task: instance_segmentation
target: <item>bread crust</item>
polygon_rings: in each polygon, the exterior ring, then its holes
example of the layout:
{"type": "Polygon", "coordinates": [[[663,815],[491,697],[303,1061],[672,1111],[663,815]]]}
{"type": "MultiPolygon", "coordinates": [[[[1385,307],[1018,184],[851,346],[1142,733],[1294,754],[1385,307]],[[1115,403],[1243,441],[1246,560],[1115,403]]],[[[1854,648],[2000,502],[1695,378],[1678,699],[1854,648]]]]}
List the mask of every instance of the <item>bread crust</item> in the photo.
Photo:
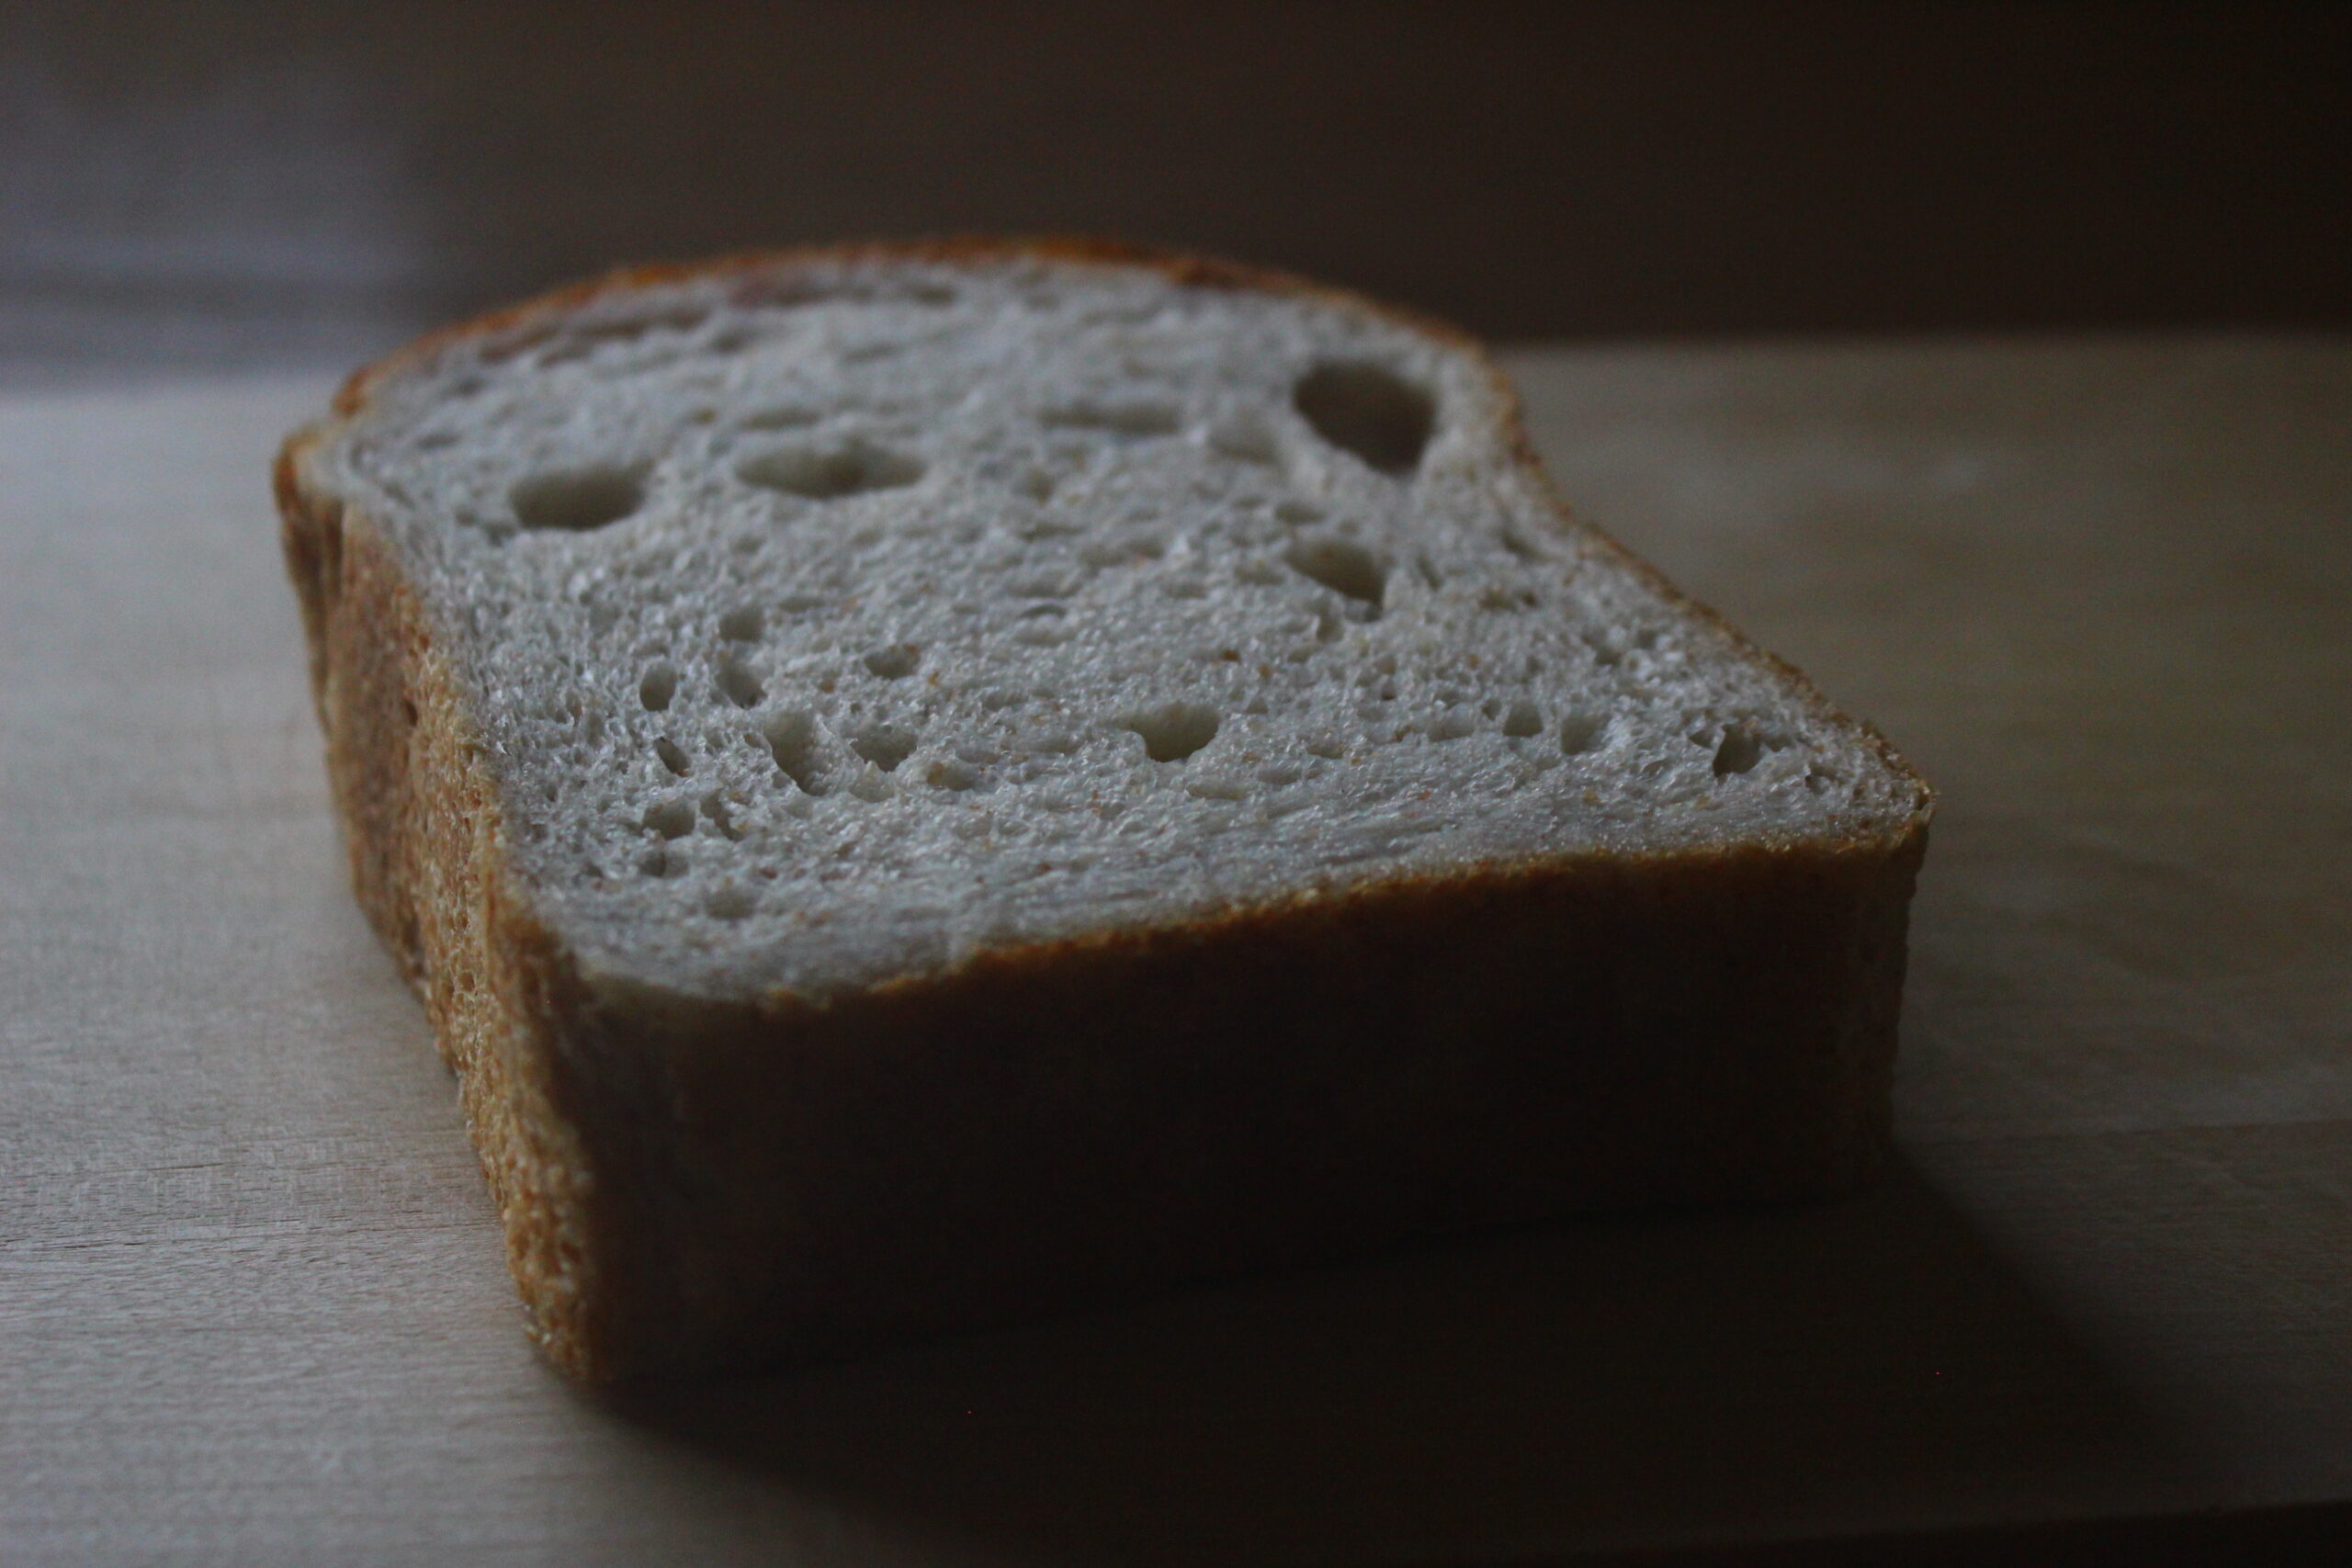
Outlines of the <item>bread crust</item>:
{"type": "MultiPolygon", "coordinates": [[[[1908,907],[1933,805],[1926,784],[1874,730],[1860,730],[1917,802],[1891,834],[1640,856],[1570,855],[1381,882],[1183,922],[1001,950],[821,1004],[783,993],[743,1003],[695,999],[588,973],[538,916],[508,852],[504,808],[446,636],[379,525],[319,483],[311,461],[333,425],[289,436],[274,470],[286,557],[300,599],[329,771],[361,905],[424,1003],[499,1206],[531,1333],[558,1368],[592,1382],[809,1358],[1464,1227],[1513,1224],[1602,1205],[1822,1195],[1866,1183],[1883,1159],[1908,907]]],[[[1103,241],[966,239],[765,253],[619,272],[435,333],[351,377],[334,401],[338,421],[359,417],[379,388],[454,345],[528,332],[613,294],[721,276],[771,285],[811,265],[1018,260],[1154,269],[1185,285],[1298,293],[1391,318],[1474,354],[1495,384],[1520,464],[1558,507],[1502,372],[1459,331],[1290,276],[1103,241]]],[[[1851,728],[1811,685],[1610,540],[1620,564],[1785,674],[1815,713],[1851,728]]]]}

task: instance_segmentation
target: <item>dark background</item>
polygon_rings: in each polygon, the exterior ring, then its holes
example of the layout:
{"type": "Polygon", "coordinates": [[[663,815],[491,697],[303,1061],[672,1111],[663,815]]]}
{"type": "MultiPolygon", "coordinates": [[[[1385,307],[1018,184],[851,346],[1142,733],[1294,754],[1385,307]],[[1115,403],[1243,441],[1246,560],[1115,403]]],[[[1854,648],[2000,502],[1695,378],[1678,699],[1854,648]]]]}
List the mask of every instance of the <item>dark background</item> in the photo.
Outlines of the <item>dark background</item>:
{"type": "Polygon", "coordinates": [[[0,364],[16,370],[297,361],[372,353],[430,321],[618,262],[804,240],[978,230],[1110,231],[1302,269],[1415,303],[1502,338],[2344,324],[2351,317],[2352,27],[2345,6],[2104,5],[1238,4],[546,4],[435,0],[414,5],[16,5],[0,20],[0,364]]]}

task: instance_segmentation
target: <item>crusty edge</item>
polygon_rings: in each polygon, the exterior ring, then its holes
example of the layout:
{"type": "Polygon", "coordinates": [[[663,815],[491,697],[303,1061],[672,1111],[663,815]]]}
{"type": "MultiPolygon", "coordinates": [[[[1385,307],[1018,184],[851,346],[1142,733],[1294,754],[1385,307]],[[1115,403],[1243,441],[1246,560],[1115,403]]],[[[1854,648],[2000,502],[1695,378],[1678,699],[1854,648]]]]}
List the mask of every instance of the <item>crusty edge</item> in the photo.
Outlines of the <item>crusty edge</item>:
{"type": "Polygon", "coordinates": [[[458,1081],[467,1125],[501,1214],[510,1263],[534,1337],[566,1371],[594,1376],[588,1355],[611,1334],[598,1319],[609,1293],[595,1273],[610,1251],[590,1162],[563,1105],[550,978],[560,965],[556,942],[534,913],[506,859],[504,813],[497,784],[481,755],[461,681],[395,550],[370,520],[309,482],[305,459],[322,436],[314,428],[289,437],[273,471],[284,553],[300,597],[310,646],[313,696],[326,738],[328,768],[358,903],[424,1004],[442,1059],[458,1081]]]}

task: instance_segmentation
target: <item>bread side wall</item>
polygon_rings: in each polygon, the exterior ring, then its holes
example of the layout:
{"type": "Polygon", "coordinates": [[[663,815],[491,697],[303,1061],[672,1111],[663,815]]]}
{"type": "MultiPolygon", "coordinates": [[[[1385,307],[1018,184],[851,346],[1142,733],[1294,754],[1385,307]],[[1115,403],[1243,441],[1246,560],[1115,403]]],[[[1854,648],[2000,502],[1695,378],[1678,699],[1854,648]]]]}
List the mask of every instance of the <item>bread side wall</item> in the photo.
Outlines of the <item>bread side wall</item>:
{"type": "Polygon", "coordinates": [[[618,1346],[616,1364],[634,1374],[807,1359],[1246,1271],[1356,1254],[1407,1238],[1628,1205],[1823,1196],[1866,1183],[1883,1158],[1906,902],[1920,845],[1905,843],[1533,869],[1323,900],[1189,928],[1008,953],[827,1006],[732,1007],[578,989],[564,1008],[582,1049],[616,1065],[607,1103],[580,1102],[582,1127],[631,1210],[644,1335],[618,1346]]]}
{"type": "Polygon", "coordinates": [[[360,905],[424,1003],[442,1057],[458,1081],[467,1124],[502,1216],[510,1262],[537,1339],[557,1363],[576,1375],[594,1375],[605,1336],[593,1169],[569,1122],[559,1111],[551,1021],[535,1003],[547,942],[503,877],[503,819],[494,787],[475,750],[458,683],[417,595],[386,541],[367,519],[301,482],[298,439],[279,463],[277,487],[287,561],[302,604],[330,782],[360,905]]]}

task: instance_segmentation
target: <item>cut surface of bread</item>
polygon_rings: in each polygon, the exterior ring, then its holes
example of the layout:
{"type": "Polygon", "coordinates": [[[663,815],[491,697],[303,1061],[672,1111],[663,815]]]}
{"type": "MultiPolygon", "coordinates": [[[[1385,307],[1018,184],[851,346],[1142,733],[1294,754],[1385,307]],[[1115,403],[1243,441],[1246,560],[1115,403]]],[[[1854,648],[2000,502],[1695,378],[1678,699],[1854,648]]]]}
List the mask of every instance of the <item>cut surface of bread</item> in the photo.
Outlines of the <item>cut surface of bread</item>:
{"type": "Polygon", "coordinates": [[[1482,352],[1447,331],[1275,276],[1110,247],[964,243],[779,254],[617,278],[440,334],[353,379],[333,417],[288,440],[278,491],[360,898],[424,993],[501,1203],[532,1325],[560,1366],[594,1379],[808,1356],[1443,1230],[1603,1203],[1832,1190],[1866,1177],[1883,1140],[1905,908],[1929,796],[1886,745],[1557,506],[1526,447],[1510,392],[1482,352]]]}

